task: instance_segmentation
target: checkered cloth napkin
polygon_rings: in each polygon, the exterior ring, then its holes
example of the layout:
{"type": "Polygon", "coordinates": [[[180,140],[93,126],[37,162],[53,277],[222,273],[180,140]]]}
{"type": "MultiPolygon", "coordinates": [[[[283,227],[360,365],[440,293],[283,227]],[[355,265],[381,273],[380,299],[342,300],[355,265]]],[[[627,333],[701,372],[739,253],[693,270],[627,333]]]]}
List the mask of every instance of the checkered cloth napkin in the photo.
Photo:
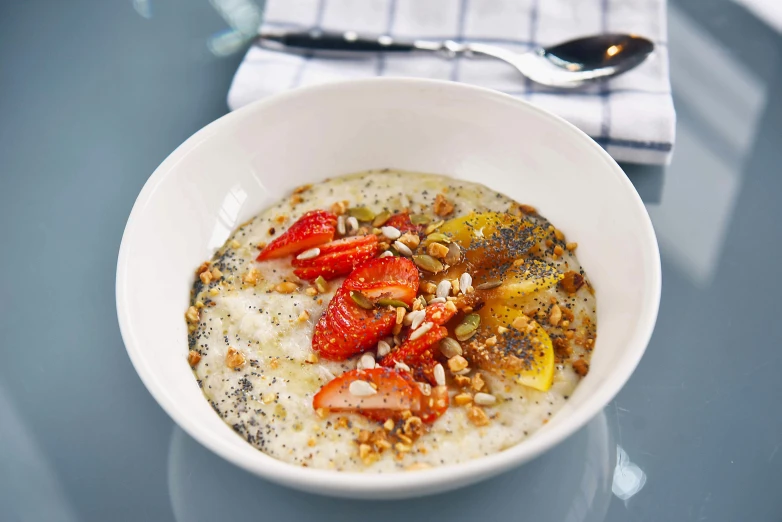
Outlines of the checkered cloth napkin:
{"type": "Polygon", "coordinates": [[[664,165],[670,162],[675,132],[675,116],[669,83],[665,0],[267,0],[262,29],[319,29],[390,35],[397,38],[486,42],[522,52],[537,46],[554,44],[576,37],[606,32],[636,33],[652,40],[657,46],[655,53],[639,67],[610,81],[574,92],[550,89],[526,80],[508,65],[496,60],[459,58],[451,61],[434,56],[380,54],[343,59],[282,53],[251,46],[235,75],[228,96],[228,104],[232,110],[259,99],[288,89],[331,81],[376,76],[406,76],[459,81],[490,88],[527,100],[567,119],[596,140],[618,161],[664,165]]]}

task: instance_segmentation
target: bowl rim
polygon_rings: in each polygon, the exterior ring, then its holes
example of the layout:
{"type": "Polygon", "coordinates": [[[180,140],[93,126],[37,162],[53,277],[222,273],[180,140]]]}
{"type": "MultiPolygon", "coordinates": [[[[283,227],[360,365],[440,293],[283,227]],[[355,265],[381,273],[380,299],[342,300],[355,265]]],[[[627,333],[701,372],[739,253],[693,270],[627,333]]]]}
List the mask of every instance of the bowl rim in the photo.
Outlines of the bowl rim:
{"type": "Polygon", "coordinates": [[[200,129],[181,144],[159,165],[145,183],[134,204],[125,227],[118,255],[115,289],[117,312],[121,335],[131,362],[144,385],[163,410],[187,433],[201,444],[230,462],[259,476],[299,489],[341,496],[363,496],[384,493],[391,497],[394,491],[440,491],[449,488],[436,486],[450,483],[458,485],[471,482],[470,477],[499,473],[528,461],[553,447],[577,431],[608,405],[630,378],[645,352],[654,329],[659,309],[662,282],[659,249],[652,223],[641,198],[627,176],[609,154],[585,133],[566,120],[526,101],[494,90],[450,81],[410,78],[368,78],[356,80],[337,81],[291,90],[256,101],[221,117],[200,129]],[[560,423],[505,450],[465,462],[440,466],[411,473],[389,473],[373,474],[308,468],[285,462],[253,448],[261,458],[250,460],[243,458],[244,451],[226,444],[208,430],[203,430],[178,408],[164,386],[153,378],[130,324],[130,319],[125,305],[126,291],[123,283],[129,270],[130,249],[128,242],[136,226],[136,221],[162,181],[178,163],[207,137],[260,109],[283,101],[337,89],[373,87],[379,83],[406,88],[420,86],[454,90],[521,105],[571,132],[576,140],[586,141],[601,157],[609,170],[625,188],[641,218],[645,258],[649,257],[651,272],[644,275],[652,294],[643,306],[628,347],[634,347],[614,370],[613,378],[605,380],[583,405],[568,414],[568,422],[560,423]]]}

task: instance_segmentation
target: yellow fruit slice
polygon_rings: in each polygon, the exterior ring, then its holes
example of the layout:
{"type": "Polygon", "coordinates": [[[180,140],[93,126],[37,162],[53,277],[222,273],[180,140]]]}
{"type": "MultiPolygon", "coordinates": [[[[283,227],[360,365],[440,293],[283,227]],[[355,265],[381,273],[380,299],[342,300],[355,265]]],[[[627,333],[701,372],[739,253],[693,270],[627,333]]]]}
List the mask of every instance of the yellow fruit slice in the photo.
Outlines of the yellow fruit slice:
{"type": "Polygon", "coordinates": [[[523,297],[538,291],[547,289],[557,284],[563,277],[556,267],[543,261],[535,259],[527,259],[522,264],[509,268],[502,277],[503,284],[486,295],[488,299],[496,298],[511,299],[523,297]]]}
{"type": "Polygon", "coordinates": [[[518,258],[529,250],[545,237],[545,231],[530,221],[523,218],[506,213],[496,212],[484,212],[480,213],[471,213],[465,216],[446,221],[437,231],[449,236],[467,250],[466,256],[468,260],[478,265],[494,264],[501,263],[518,258]]]}
{"type": "Polygon", "coordinates": [[[488,326],[493,333],[499,325],[508,329],[505,333],[496,335],[497,343],[482,349],[477,363],[487,369],[498,371],[521,384],[542,391],[547,391],[553,383],[555,360],[552,342],[548,334],[540,324],[524,315],[520,309],[510,308],[501,301],[492,300],[477,312],[481,317],[481,326],[488,326]]]}

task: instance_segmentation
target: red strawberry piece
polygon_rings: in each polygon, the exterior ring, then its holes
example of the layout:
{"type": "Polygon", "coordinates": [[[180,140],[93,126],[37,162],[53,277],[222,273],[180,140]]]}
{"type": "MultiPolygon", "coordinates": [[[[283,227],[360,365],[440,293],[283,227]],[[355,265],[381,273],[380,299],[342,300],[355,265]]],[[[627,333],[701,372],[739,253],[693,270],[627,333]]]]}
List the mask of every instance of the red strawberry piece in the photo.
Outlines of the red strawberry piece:
{"type": "Polygon", "coordinates": [[[290,226],[287,231],[275,239],[264,248],[257,257],[258,261],[284,257],[331,241],[335,233],[337,217],[333,213],[322,210],[316,210],[308,212],[290,226]]]}
{"type": "Polygon", "coordinates": [[[421,401],[421,409],[416,413],[426,424],[431,424],[447,410],[449,406],[449,398],[447,386],[433,386],[430,396],[422,396],[421,401]]]}
{"type": "Polygon", "coordinates": [[[369,235],[341,239],[319,246],[320,253],[315,258],[303,259],[294,258],[292,264],[297,268],[293,271],[299,278],[311,281],[322,275],[325,279],[331,279],[348,274],[354,269],[375,256],[378,242],[377,237],[373,235],[369,235]]]}
{"type": "Polygon", "coordinates": [[[331,411],[364,413],[376,420],[384,420],[407,410],[416,411],[421,408],[421,396],[419,388],[409,377],[400,372],[386,368],[369,369],[348,371],[337,377],[322,387],[313,398],[314,409],[325,408],[331,411]]]}
{"type": "Polygon", "coordinates": [[[381,365],[387,367],[394,367],[397,362],[403,362],[412,368],[416,364],[427,349],[447,336],[448,332],[446,328],[435,324],[431,329],[419,337],[413,340],[409,339],[405,341],[395,350],[383,358],[380,362],[381,365]]]}
{"type": "Polygon", "coordinates": [[[395,312],[382,308],[369,310],[359,307],[350,296],[350,290],[343,285],[337,291],[315,327],[312,343],[313,350],[329,360],[343,360],[351,356],[362,352],[376,345],[379,340],[389,335],[395,323],[396,317],[395,312]]]}
{"type": "Polygon", "coordinates": [[[367,262],[352,272],[343,285],[352,290],[360,291],[371,300],[386,298],[398,300],[410,305],[415,297],[419,287],[419,276],[417,267],[411,260],[401,257],[388,257],[374,259],[367,262]]]}
{"type": "Polygon", "coordinates": [[[420,226],[413,224],[411,220],[408,212],[402,212],[391,216],[384,224],[383,226],[389,226],[397,229],[404,234],[406,232],[413,232],[420,234],[422,230],[420,226]]]}

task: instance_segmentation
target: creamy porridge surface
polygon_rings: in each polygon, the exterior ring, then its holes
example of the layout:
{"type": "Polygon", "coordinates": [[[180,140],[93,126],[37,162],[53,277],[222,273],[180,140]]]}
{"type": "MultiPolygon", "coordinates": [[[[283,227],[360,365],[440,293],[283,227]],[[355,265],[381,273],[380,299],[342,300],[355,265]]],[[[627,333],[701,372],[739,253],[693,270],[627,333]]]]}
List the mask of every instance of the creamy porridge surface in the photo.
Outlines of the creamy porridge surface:
{"type": "MultiPolygon", "coordinates": [[[[478,409],[486,414],[485,422],[475,423],[472,403],[459,405],[466,395],[477,401],[477,391],[467,386],[461,391],[449,372],[450,408],[411,443],[366,456],[367,434],[383,430],[382,424],[355,413],[315,412],[312,398],[325,383],[358,365],[360,354],[343,361],[330,361],[312,352],[313,329],[343,279],[334,279],[319,288],[294,276],[290,257],[257,263],[259,248],[276,238],[308,210],[332,208],[333,204],[347,200],[347,207],[367,207],[377,214],[386,211],[393,214],[407,208],[414,214],[428,214],[432,221],[439,219],[433,211],[438,194],[455,206],[446,219],[478,212],[505,212],[519,205],[508,198],[481,185],[433,175],[383,170],[336,178],[314,185],[267,209],[237,229],[215,256],[200,268],[194,284],[188,313],[190,361],[196,378],[207,400],[229,426],[256,448],[283,461],[316,468],[372,472],[386,472],[457,463],[494,453],[515,445],[539,429],[562,406],[587,370],[596,330],[596,300],[575,256],[576,245],[566,241],[561,232],[530,208],[521,206],[524,217],[545,232],[536,246],[536,260],[555,268],[560,283],[527,294],[517,302],[550,336],[556,358],[551,387],[545,392],[523,384],[501,372],[480,371],[484,392],[496,401],[478,409]],[[569,288],[575,273],[579,286],[569,288]]],[[[486,333],[481,342],[490,341],[486,333]]]]}

